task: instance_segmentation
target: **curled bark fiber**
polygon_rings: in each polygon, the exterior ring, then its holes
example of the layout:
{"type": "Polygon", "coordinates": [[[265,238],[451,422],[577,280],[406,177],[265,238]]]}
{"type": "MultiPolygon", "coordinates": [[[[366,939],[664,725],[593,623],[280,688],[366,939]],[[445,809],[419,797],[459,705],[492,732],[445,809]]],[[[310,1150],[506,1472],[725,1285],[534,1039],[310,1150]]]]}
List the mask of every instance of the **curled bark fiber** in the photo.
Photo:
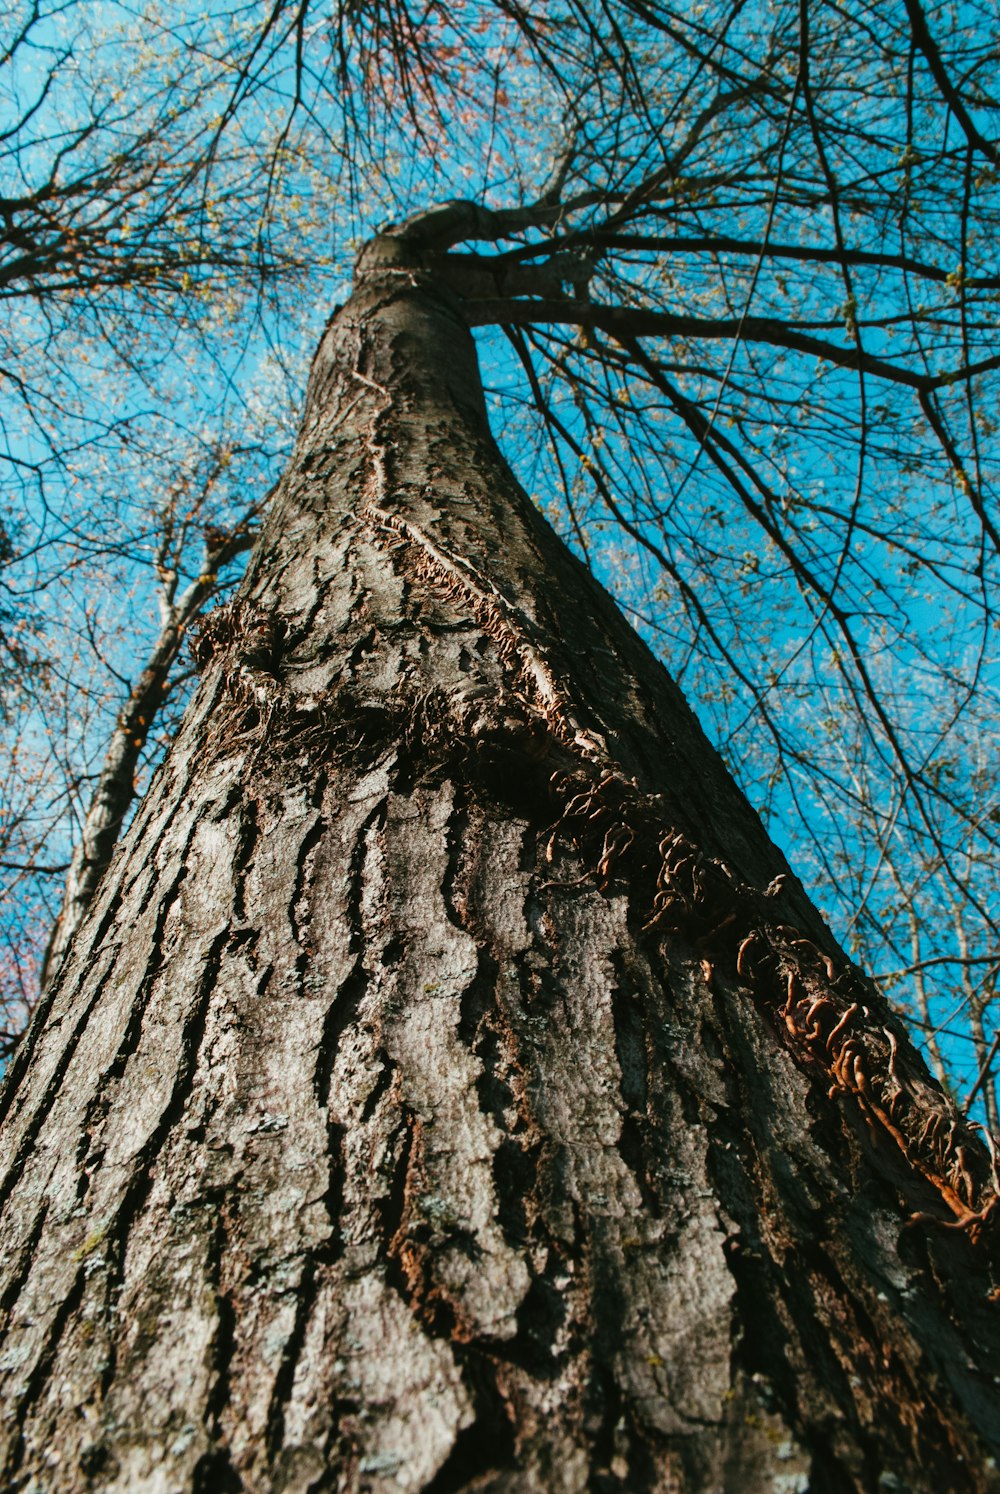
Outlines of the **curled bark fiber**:
{"type": "Polygon", "coordinates": [[[175,745],[108,874],[0,1095],[2,1458],[7,1487],[35,1491],[798,1491],[992,1489],[998,1444],[997,1185],[991,1154],[941,1094],[879,996],[845,960],[705,739],[676,688],[519,491],[490,437],[463,307],[421,269],[418,245],[385,240],[366,255],[352,300],[332,320],[315,361],[302,435],[239,599],[213,616],[196,646],[205,676],[175,745]]]}

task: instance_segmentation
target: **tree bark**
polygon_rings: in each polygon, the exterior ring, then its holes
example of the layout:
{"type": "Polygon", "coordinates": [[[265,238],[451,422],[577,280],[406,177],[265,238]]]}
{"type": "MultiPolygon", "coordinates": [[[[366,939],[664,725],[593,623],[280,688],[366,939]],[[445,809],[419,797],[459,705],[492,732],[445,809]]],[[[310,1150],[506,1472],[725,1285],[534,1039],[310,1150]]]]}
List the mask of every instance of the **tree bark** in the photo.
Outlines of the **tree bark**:
{"type": "Polygon", "coordinates": [[[410,233],[374,240],[315,357],[301,437],[240,594],[202,633],[203,681],[177,738],[51,986],[1,1095],[3,1466],[11,1488],[54,1491],[857,1490],[994,1489],[1000,1347],[994,1291],[996,1187],[988,1154],[938,1089],[878,996],[847,963],[713,751],[675,686],[519,490],[490,436],[467,319],[410,233]]]}

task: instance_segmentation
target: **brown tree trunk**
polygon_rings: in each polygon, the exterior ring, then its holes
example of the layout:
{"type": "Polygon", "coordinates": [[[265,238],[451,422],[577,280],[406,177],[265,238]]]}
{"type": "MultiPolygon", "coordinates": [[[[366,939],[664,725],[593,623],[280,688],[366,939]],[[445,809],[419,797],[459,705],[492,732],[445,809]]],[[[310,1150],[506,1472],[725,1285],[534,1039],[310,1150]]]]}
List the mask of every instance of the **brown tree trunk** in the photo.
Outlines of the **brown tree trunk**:
{"type": "Polygon", "coordinates": [[[175,597],[176,573],[170,578],[168,591],[161,594],[161,628],[147,660],[115,723],[68,869],[60,911],[54,923],[42,962],[39,984],[44,989],[64,957],[109,864],[124,823],[136,796],[135,777],[141,754],[161,710],[171,674],[186,635],[215,590],[218,570],[252,546],[252,531],[247,522],[220,533],[213,544],[206,543],[201,574],[175,597]]]}
{"type": "Polygon", "coordinates": [[[116,857],[8,1077],[1,1101],[3,1464],[10,1487],[36,1491],[872,1490],[993,1488],[1000,1344],[992,1293],[996,1196],[987,1152],[956,1116],[874,994],[844,961],[668,678],[518,490],[490,436],[463,308],[421,271],[417,248],[387,235],[364,254],[351,301],[332,320],[315,361],[302,435],[240,597],[202,635],[205,677],[176,743],[116,857]]]}

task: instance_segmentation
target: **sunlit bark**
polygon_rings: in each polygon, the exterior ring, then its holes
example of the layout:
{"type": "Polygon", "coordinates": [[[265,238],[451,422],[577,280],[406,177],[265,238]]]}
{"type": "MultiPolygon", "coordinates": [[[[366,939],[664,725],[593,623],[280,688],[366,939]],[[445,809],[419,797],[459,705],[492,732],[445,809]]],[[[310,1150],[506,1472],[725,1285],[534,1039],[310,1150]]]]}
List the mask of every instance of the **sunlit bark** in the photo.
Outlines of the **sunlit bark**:
{"type": "Polygon", "coordinates": [[[331,321],[314,365],[302,434],[240,594],[202,636],[203,685],[7,1077],[1,1143],[4,1473],[13,1486],[42,1490],[691,1490],[988,1489],[1000,1358],[990,1271],[995,1200],[986,1153],[963,1127],[875,996],[848,967],[666,675],[518,490],[489,433],[472,344],[459,303],[421,270],[419,240],[379,239],[363,255],[353,298],[331,321]]]}

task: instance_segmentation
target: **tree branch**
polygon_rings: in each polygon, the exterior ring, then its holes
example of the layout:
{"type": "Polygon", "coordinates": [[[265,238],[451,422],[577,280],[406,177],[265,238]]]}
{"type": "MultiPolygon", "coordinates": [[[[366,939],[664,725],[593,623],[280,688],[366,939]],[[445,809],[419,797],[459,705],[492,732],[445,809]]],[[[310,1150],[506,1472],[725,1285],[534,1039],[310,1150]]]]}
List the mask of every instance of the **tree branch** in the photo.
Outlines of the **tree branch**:
{"type": "Polygon", "coordinates": [[[1000,367],[1000,354],[939,374],[923,374],[860,351],[857,347],[846,348],[808,334],[776,318],[761,317],[733,318],[707,318],[635,307],[603,305],[567,297],[561,300],[494,299],[470,300],[465,305],[470,326],[564,324],[604,331],[617,339],[644,337],[681,337],[728,341],[739,335],[743,341],[761,343],[807,354],[851,370],[862,370],[884,380],[920,391],[931,391],[1000,367]]]}
{"type": "Polygon", "coordinates": [[[939,49],[930,32],[925,14],[919,0],[904,0],[906,11],[911,24],[913,40],[925,59],[942,95],[966,136],[967,140],[996,166],[1000,166],[1000,148],[993,142],[986,139],[976,126],[948,75],[939,49]]]}

